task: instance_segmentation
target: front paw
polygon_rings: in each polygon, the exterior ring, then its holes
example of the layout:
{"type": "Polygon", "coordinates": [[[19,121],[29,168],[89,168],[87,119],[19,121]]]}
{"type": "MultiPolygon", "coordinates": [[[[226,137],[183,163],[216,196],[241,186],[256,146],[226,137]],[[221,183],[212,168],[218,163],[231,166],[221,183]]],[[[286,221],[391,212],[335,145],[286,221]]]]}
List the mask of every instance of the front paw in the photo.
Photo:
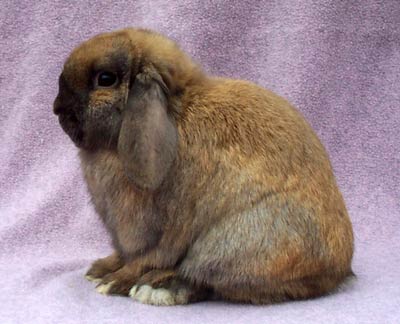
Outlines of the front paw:
{"type": "Polygon", "coordinates": [[[115,272],[123,266],[123,262],[117,253],[116,253],[104,258],[96,260],[86,274],[85,277],[87,280],[98,283],[101,282],[104,277],[111,273],[115,272]]]}
{"type": "Polygon", "coordinates": [[[113,273],[111,273],[102,278],[96,288],[97,292],[101,294],[108,295],[117,295],[128,296],[130,290],[137,280],[137,277],[131,274],[123,268],[113,273]]]}

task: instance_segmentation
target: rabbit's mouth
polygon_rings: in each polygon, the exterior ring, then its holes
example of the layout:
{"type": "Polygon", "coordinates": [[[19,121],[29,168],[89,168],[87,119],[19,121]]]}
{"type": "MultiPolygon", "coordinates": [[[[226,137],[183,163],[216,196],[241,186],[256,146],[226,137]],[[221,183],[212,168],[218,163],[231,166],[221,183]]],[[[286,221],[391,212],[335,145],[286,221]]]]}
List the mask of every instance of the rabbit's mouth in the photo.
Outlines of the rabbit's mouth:
{"type": "Polygon", "coordinates": [[[81,123],[78,119],[74,113],[62,113],[64,114],[59,114],[59,122],[63,129],[75,144],[79,147],[83,144],[84,140],[84,133],[81,127],[81,123]]]}

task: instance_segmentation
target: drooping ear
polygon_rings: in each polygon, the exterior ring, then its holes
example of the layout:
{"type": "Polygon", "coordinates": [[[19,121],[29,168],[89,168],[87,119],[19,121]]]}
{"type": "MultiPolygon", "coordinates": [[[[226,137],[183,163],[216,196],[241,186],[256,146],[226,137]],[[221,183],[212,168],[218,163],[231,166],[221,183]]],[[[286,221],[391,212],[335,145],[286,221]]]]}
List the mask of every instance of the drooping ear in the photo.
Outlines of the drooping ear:
{"type": "Polygon", "coordinates": [[[168,96],[168,88],[164,83],[160,75],[154,71],[150,73],[147,71],[137,75],[129,93],[126,106],[123,115],[123,119],[120,132],[118,144],[118,153],[122,161],[127,177],[140,189],[149,190],[153,190],[157,189],[170,169],[176,157],[178,141],[178,133],[173,119],[168,112],[167,108],[168,96]]]}

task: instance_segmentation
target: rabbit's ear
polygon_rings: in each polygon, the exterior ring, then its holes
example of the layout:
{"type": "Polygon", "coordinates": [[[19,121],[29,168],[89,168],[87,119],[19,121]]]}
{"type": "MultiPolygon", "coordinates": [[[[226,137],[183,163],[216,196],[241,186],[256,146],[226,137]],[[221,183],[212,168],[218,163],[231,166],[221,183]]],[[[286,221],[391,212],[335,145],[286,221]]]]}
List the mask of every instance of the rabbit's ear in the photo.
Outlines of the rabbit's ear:
{"type": "Polygon", "coordinates": [[[146,190],[153,190],[157,189],[165,177],[176,157],[178,141],[178,133],[173,119],[168,112],[167,108],[168,104],[168,89],[161,77],[158,73],[152,70],[141,73],[137,75],[129,92],[125,109],[123,113],[123,119],[120,132],[118,146],[118,153],[122,161],[127,176],[138,188],[146,190]]]}

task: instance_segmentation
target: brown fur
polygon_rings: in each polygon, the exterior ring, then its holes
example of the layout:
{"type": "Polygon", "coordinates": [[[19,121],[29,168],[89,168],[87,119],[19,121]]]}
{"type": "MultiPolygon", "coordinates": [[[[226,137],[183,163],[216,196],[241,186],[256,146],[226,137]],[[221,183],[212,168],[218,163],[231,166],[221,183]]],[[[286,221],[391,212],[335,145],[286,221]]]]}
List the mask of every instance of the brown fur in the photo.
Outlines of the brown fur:
{"type": "MultiPolygon", "coordinates": [[[[97,36],[75,49],[66,63],[54,109],[63,127],[80,149],[83,172],[96,209],[111,234],[118,257],[113,267],[107,258],[96,262],[88,273],[102,279],[102,283],[113,282],[110,293],[127,294],[134,284],[146,282],[154,285],[172,278],[190,288],[192,295],[205,296],[205,291],[212,289],[216,295],[231,301],[261,303],[316,297],[331,292],[352,273],[353,236],[351,224],[341,195],[337,187],[328,157],[319,140],[303,117],[284,99],[250,82],[208,77],[170,40],[153,32],[137,29],[127,29],[97,36]],[[160,76],[167,89],[165,102],[155,95],[137,96],[138,100],[144,100],[144,107],[165,106],[169,115],[161,118],[156,130],[170,119],[179,135],[174,161],[166,170],[159,170],[162,177],[155,187],[135,182],[135,174],[129,174],[129,155],[118,149],[119,138],[126,110],[136,108],[126,108],[127,98],[132,96],[132,85],[139,75],[148,76],[152,73],[160,76]],[[87,89],[93,74],[93,66],[116,67],[121,68],[121,85],[112,89],[87,89]],[[72,110],[79,120],[69,117],[72,110]],[[73,96],[76,103],[68,103],[73,96]],[[64,119],[71,118],[71,126],[64,119]]],[[[157,89],[158,85],[150,80],[148,86],[157,89]]]]}

